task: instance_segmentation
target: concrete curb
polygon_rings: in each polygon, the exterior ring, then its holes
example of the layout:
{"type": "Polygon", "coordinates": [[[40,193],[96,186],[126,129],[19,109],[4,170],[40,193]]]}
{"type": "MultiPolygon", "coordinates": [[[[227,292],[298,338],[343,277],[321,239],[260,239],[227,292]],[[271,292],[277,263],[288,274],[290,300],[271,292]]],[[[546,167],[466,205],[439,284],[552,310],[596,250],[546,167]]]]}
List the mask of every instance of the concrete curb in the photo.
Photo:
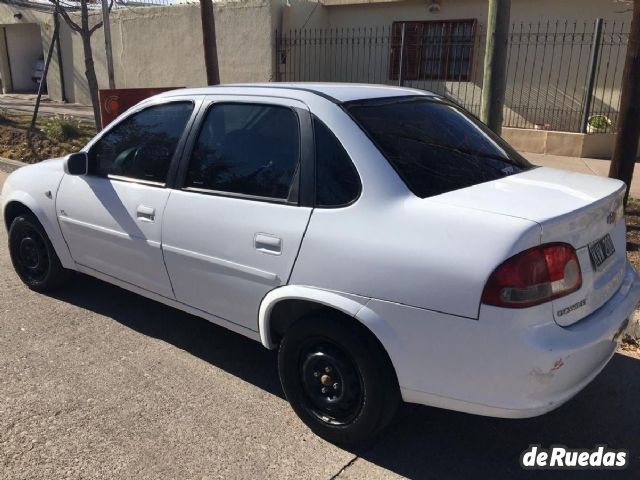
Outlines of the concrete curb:
{"type": "Polygon", "coordinates": [[[22,162],[2,157],[0,157],[0,170],[10,173],[27,164],[22,162]]]}

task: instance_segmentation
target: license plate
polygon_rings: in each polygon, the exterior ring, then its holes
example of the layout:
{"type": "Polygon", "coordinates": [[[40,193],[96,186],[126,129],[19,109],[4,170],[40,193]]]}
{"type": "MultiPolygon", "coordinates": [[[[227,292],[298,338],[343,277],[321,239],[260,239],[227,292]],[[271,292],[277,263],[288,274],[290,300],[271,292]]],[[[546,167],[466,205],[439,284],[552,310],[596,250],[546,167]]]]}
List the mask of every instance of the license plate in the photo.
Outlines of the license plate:
{"type": "Polygon", "coordinates": [[[588,245],[589,252],[592,263],[595,269],[597,269],[610,257],[615,253],[615,248],[612,240],[609,234],[606,234],[605,236],[598,240],[588,245]]]}

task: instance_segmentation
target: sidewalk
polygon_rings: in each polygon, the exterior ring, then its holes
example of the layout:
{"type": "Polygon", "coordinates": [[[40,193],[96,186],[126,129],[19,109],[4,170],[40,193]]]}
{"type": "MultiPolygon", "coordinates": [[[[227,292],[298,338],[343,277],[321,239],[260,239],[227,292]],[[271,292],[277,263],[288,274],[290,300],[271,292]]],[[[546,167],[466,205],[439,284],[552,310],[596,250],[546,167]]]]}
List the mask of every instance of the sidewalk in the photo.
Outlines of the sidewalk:
{"type": "MultiPolygon", "coordinates": [[[[42,97],[39,109],[39,116],[68,115],[86,122],[94,123],[93,112],[91,107],[78,104],[66,103],[51,101],[46,95],[42,97]]],[[[31,94],[0,94],[0,108],[16,112],[22,112],[26,114],[32,115],[33,113],[37,95],[31,94]]]]}
{"type": "MultiPolygon", "coordinates": [[[[610,161],[606,160],[570,157],[531,153],[523,152],[519,152],[531,162],[537,165],[567,170],[594,175],[608,176],[610,161]]],[[[633,179],[630,190],[630,196],[636,198],[640,198],[640,165],[637,165],[635,170],[633,179]]]]}

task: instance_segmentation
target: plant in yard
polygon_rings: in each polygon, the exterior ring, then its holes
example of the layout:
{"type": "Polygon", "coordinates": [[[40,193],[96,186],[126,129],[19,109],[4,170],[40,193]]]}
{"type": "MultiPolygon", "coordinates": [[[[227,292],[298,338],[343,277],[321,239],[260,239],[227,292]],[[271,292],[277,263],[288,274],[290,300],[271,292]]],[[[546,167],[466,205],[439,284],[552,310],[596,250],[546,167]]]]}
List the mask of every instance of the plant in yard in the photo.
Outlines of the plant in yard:
{"type": "Polygon", "coordinates": [[[589,118],[588,123],[588,127],[590,127],[590,132],[597,132],[606,131],[611,125],[611,120],[604,115],[594,115],[589,118]]]}
{"type": "Polygon", "coordinates": [[[55,117],[47,121],[41,129],[49,138],[58,141],[65,141],[74,139],[80,137],[82,134],[79,121],[67,116],[55,117]]]}

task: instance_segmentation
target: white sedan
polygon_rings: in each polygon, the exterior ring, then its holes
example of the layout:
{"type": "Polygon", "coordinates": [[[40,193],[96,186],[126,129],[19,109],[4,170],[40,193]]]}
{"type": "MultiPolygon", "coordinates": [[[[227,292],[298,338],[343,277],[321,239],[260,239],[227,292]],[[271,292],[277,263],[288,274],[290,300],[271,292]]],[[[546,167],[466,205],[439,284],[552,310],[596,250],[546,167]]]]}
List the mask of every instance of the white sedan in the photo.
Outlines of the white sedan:
{"type": "Polygon", "coordinates": [[[563,404],[594,379],[613,355],[616,343],[640,297],[640,279],[625,257],[624,184],[615,180],[533,166],[466,112],[437,95],[407,88],[338,84],[256,84],[170,91],[154,97],[129,110],[78,153],[16,170],[5,183],[1,201],[14,268],[31,289],[44,292],[63,285],[75,270],[210,320],[279,350],[279,372],[285,394],[300,418],[319,435],[336,443],[355,444],[371,439],[391,421],[401,400],[489,416],[517,418],[543,414],[563,404]]]}

